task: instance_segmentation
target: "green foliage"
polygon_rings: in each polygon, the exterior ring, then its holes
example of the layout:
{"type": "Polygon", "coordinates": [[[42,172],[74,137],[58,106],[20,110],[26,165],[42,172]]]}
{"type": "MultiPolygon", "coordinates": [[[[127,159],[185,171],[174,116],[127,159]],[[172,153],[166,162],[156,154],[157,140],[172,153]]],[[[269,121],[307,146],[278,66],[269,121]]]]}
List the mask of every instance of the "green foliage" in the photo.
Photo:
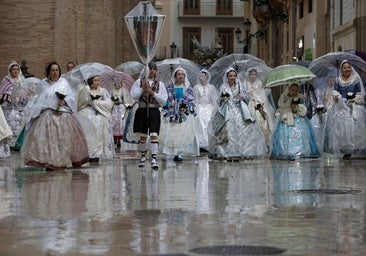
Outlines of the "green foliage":
{"type": "Polygon", "coordinates": [[[200,66],[207,69],[218,59],[224,56],[223,52],[221,48],[216,48],[213,46],[209,47],[201,44],[196,38],[193,38],[192,41],[193,42],[195,46],[194,55],[194,61],[200,66]]]}

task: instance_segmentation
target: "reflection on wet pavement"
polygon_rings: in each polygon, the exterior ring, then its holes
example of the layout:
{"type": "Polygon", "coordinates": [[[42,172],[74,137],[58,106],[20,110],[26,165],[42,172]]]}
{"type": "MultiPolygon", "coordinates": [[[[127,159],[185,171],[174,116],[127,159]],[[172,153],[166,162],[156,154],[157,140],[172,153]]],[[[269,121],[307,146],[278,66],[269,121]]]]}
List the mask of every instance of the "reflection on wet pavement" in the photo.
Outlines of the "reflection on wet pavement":
{"type": "Polygon", "coordinates": [[[137,167],[137,156],[132,152],[124,152],[112,161],[106,161],[82,168],[53,172],[23,166],[21,157],[16,152],[9,158],[0,161],[0,255],[14,256],[57,255],[257,255],[362,255],[366,250],[365,234],[366,176],[366,159],[343,161],[334,158],[328,159],[293,161],[249,160],[230,163],[210,161],[205,156],[180,163],[175,163],[169,159],[161,160],[159,171],[152,171],[149,166],[144,170],[137,167]]]}

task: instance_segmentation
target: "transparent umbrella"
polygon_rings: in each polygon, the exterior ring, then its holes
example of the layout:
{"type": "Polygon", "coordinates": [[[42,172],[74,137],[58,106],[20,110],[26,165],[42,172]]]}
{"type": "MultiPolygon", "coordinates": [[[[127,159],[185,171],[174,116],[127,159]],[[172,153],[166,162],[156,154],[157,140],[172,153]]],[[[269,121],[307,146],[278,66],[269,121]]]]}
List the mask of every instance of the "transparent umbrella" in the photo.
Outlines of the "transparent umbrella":
{"type": "Polygon", "coordinates": [[[161,81],[166,85],[171,82],[171,78],[174,71],[178,66],[180,66],[186,70],[188,80],[193,87],[197,82],[197,76],[200,70],[199,66],[197,64],[190,60],[182,58],[174,58],[172,59],[167,59],[157,62],[157,78],[161,81]]]}
{"type": "Polygon", "coordinates": [[[91,62],[89,63],[85,63],[77,66],[73,69],[65,74],[63,77],[68,80],[72,88],[76,91],[77,91],[81,88],[80,87],[84,86],[86,81],[90,78],[97,75],[100,75],[105,72],[109,71],[113,71],[113,69],[109,66],[96,62],[91,62]]]}
{"type": "Polygon", "coordinates": [[[300,61],[295,61],[290,64],[293,64],[298,65],[308,68],[311,62],[312,61],[306,60],[302,60],[300,61]]]}
{"type": "Polygon", "coordinates": [[[253,63],[254,66],[255,62],[259,65],[266,65],[264,61],[252,55],[248,54],[231,54],[220,58],[210,67],[208,71],[210,72],[212,76],[211,79],[211,83],[217,87],[221,86],[223,82],[222,79],[225,72],[230,66],[235,68],[236,69],[238,73],[245,72],[246,72],[246,69],[250,63],[244,61],[253,60],[252,65],[253,63]]]}
{"type": "Polygon", "coordinates": [[[254,69],[257,73],[257,77],[263,82],[264,80],[267,76],[271,69],[271,68],[267,66],[263,60],[251,59],[247,60],[242,60],[235,63],[234,67],[237,71],[240,77],[245,78],[243,79],[248,79],[248,73],[249,71],[254,69]]]}
{"type": "Polygon", "coordinates": [[[38,78],[33,77],[29,77],[18,82],[14,87],[12,91],[12,101],[16,101],[17,98],[28,98],[38,93],[38,92],[41,88],[40,79],[38,78]]]}
{"type": "Polygon", "coordinates": [[[132,76],[137,75],[139,74],[144,67],[144,64],[140,63],[142,62],[134,61],[129,61],[121,64],[116,67],[115,70],[123,72],[132,76]]]}
{"type": "Polygon", "coordinates": [[[103,72],[100,76],[100,86],[106,88],[110,93],[112,92],[115,85],[120,84],[125,85],[128,90],[129,91],[130,91],[135,81],[131,75],[130,77],[130,75],[120,71],[112,70],[113,71],[109,71],[103,72]]]}
{"type": "Polygon", "coordinates": [[[338,76],[340,65],[343,60],[348,60],[360,76],[363,82],[366,82],[366,63],[363,59],[356,55],[348,52],[331,52],[317,58],[311,62],[308,68],[318,77],[328,77],[330,72],[333,72],[336,68],[338,76]]]}
{"type": "Polygon", "coordinates": [[[356,55],[363,59],[365,62],[366,60],[366,51],[352,50],[345,50],[345,52],[348,52],[356,55]]]}
{"type": "Polygon", "coordinates": [[[294,82],[298,82],[297,83],[305,81],[310,80],[315,77],[316,77],[310,70],[302,66],[293,64],[289,64],[285,65],[282,65],[272,69],[268,74],[264,82],[266,88],[287,84],[294,82]]]}

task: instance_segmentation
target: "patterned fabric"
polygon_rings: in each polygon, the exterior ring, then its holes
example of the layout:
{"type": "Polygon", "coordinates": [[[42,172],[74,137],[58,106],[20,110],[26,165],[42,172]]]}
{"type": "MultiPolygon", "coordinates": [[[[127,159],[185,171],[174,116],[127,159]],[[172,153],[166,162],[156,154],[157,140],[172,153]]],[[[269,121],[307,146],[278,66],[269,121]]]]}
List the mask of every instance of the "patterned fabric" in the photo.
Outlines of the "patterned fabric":
{"type": "Polygon", "coordinates": [[[53,84],[48,84],[46,78],[42,83],[43,89],[40,93],[31,109],[25,137],[21,152],[26,164],[31,166],[51,168],[62,168],[76,166],[80,166],[88,161],[88,147],[83,128],[73,113],[76,108],[76,98],[66,80],[61,78],[53,84]],[[58,105],[58,98],[55,92],[62,91],[66,94],[65,100],[67,104],[61,107],[57,111],[58,105]]]}
{"type": "Polygon", "coordinates": [[[363,96],[361,86],[358,80],[355,80],[351,83],[346,85],[342,80],[338,79],[337,80],[334,87],[335,91],[332,96],[336,99],[327,114],[327,119],[325,128],[324,147],[324,151],[328,153],[340,153],[344,154],[359,153],[366,153],[366,136],[364,135],[366,128],[366,111],[364,99],[364,94],[363,96]],[[347,99],[351,93],[353,99],[347,99]]]}
{"type": "Polygon", "coordinates": [[[249,98],[243,86],[237,78],[230,87],[228,79],[228,74],[232,72],[238,73],[234,69],[229,68],[224,75],[223,82],[219,92],[220,98],[219,106],[214,110],[213,115],[208,127],[209,145],[208,149],[213,159],[246,158],[253,158],[264,157],[267,152],[264,135],[254,117],[248,107],[249,98]]]}
{"type": "Polygon", "coordinates": [[[28,98],[18,98],[13,101],[11,96],[14,87],[18,81],[12,80],[9,76],[5,76],[1,83],[0,90],[0,97],[4,102],[1,107],[2,107],[5,117],[13,133],[13,137],[10,141],[10,146],[14,146],[17,138],[21,131],[23,127],[23,123],[22,122],[24,117],[24,113],[23,111],[26,106],[28,102],[28,98]]]}
{"type": "Polygon", "coordinates": [[[197,128],[196,130],[199,141],[200,148],[208,150],[208,135],[207,130],[208,124],[211,119],[212,113],[217,105],[218,95],[218,91],[214,85],[210,84],[200,85],[202,84],[197,84],[194,88],[194,92],[196,105],[197,119],[197,128]]]}
{"type": "Polygon", "coordinates": [[[195,115],[195,104],[193,88],[191,87],[185,88],[181,87],[177,87],[171,82],[167,87],[168,98],[163,110],[164,114],[164,119],[169,120],[169,122],[179,122],[186,121],[189,114],[195,115]],[[174,107],[168,107],[172,102],[176,102],[175,103],[174,107]],[[177,93],[177,91],[183,91],[183,93],[177,93]]]}
{"type": "MultiPolygon", "coordinates": [[[[104,88],[99,87],[98,89],[94,90],[90,90],[88,85],[84,90],[91,93],[86,93],[89,97],[85,97],[86,103],[79,102],[79,105],[86,106],[79,110],[79,114],[83,115],[85,117],[89,120],[90,125],[94,126],[94,134],[91,129],[85,130],[86,134],[86,138],[88,142],[88,147],[89,157],[92,158],[110,159],[115,157],[115,151],[113,135],[112,110],[113,104],[110,98],[111,98],[107,90],[104,88]],[[95,95],[100,95],[101,97],[92,101],[90,99],[90,94],[95,95]]],[[[79,101],[83,98],[79,97],[79,101]]],[[[87,122],[86,120],[81,122],[87,122]]],[[[85,124],[82,126],[86,126],[85,124]]]]}

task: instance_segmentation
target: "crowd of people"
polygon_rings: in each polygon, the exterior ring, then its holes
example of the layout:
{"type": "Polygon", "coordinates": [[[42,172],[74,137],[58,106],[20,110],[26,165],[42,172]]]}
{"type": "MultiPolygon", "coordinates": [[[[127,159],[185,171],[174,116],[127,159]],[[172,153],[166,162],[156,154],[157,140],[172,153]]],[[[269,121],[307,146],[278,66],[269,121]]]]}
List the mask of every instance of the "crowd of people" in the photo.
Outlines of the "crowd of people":
{"type": "MultiPolygon", "coordinates": [[[[343,155],[344,160],[350,159],[353,154],[366,154],[366,138],[363,134],[366,129],[365,91],[363,82],[349,61],[345,60],[339,66],[339,74],[328,77],[325,85],[318,88],[309,81],[284,84],[284,91],[275,106],[270,89],[265,88],[255,67],[248,69],[245,74],[239,74],[234,67],[228,66],[224,74],[222,85],[214,85],[210,83],[211,73],[203,68],[197,75],[197,84],[190,84],[186,70],[180,66],[173,71],[170,82],[165,84],[157,79],[158,68],[155,62],[148,63],[129,91],[123,83],[115,83],[110,91],[100,85],[100,75],[96,74],[85,79],[84,84],[79,90],[72,89],[67,79],[62,76],[60,64],[54,62],[50,63],[45,70],[46,77],[35,84],[31,95],[16,95],[24,80],[19,65],[13,60],[8,67],[8,74],[3,78],[0,88],[0,157],[7,157],[11,155],[11,149],[16,149],[15,145],[20,145],[20,150],[26,165],[45,168],[52,170],[81,166],[86,163],[114,158],[126,131],[134,134],[137,139],[137,148],[141,155],[138,165],[144,168],[149,158],[153,169],[158,169],[158,154],[166,155],[168,159],[179,162],[184,161],[185,157],[195,157],[206,153],[212,160],[235,161],[268,157],[272,159],[294,160],[300,158],[319,158],[324,154],[343,155]],[[239,80],[239,75],[245,78],[239,80]],[[130,118],[125,118],[129,114],[130,118]]],[[[69,61],[66,67],[69,73],[76,65],[69,61]]]]}

